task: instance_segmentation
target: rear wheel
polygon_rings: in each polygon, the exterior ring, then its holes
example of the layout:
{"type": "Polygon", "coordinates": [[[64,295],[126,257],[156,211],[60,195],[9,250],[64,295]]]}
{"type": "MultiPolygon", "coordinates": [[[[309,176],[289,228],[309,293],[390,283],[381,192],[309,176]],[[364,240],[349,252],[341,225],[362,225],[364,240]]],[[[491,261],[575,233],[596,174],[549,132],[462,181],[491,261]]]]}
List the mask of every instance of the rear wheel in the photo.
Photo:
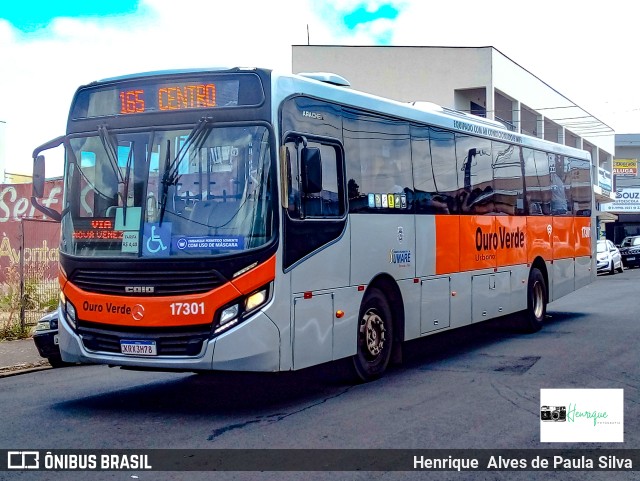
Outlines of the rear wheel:
{"type": "Polygon", "coordinates": [[[534,267],[530,270],[527,292],[527,309],[523,315],[523,327],[528,332],[536,332],[540,330],[543,324],[546,315],[547,299],[547,294],[546,283],[544,277],[539,269],[534,267]]]}
{"type": "Polygon", "coordinates": [[[393,335],[393,326],[391,310],[384,294],[378,289],[372,288],[365,296],[362,302],[359,319],[358,330],[357,352],[353,359],[353,366],[356,374],[362,381],[371,381],[382,376],[388,365],[392,351],[393,335]]]}

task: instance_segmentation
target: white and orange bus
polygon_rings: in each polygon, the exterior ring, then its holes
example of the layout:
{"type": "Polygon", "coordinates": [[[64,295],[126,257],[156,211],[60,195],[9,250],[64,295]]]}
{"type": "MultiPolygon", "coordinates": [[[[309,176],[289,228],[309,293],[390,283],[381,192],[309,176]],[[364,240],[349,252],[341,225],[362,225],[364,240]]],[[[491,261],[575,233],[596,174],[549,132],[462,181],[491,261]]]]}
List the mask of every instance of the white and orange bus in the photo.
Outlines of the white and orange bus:
{"type": "Polygon", "coordinates": [[[506,130],[499,123],[428,104],[409,105],[354,91],[343,78],[329,74],[278,75],[265,69],[211,69],[150,73],[103,80],[78,88],[71,107],[66,134],[34,150],[34,203],[48,215],[61,220],[59,338],[63,360],[145,369],[287,371],[350,357],[356,374],[365,380],[379,378],[404,341],[518,312],[528,330],[537,331],[544,321],[547,303],[590,283],[594,276],[591,164],[589,153],[506,130]],[[65,145],[64,203],[61,214],[40,204],[44,178],[44,151],[65,145]]]}

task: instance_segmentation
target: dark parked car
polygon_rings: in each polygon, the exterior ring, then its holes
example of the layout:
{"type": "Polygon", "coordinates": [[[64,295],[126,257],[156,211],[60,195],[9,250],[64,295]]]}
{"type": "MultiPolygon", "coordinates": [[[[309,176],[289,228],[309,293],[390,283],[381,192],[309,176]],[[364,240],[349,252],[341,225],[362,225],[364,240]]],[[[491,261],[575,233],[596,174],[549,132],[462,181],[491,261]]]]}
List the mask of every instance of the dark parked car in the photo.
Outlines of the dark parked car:
{"type": "Polygon", "coordinates": [[[58,313],[55,311],[46,315],[39,320],[35,328],[33,339],[40,355],[48,360],[53,368],[61,367],[69,365],[62,360],[58,344],[58,313]]]}
{"type": "Polygon", "coordinates": [[[619,249],[622,257],[622,262],[625,267],[636,267],[640,266],[640,235],[625,237],[621,244],[619,249]]]}

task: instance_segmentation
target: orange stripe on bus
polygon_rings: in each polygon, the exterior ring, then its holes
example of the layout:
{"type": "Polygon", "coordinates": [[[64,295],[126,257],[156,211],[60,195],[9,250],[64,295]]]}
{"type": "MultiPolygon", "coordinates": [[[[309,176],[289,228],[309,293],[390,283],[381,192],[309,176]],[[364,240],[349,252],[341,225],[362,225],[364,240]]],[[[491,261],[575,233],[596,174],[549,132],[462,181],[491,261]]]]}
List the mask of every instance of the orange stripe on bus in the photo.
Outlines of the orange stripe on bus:
{"type": "Polygon", "coordinates": [[[571,217],[553,217],[552,227],[553,226],[552,242],[553,250],[553,259],[566,259],[575,257],[574,219],[571,217]]]}
{"type": "Polygon", "coordinates": [[[589,217],[504,216],[459,216],[451,215],[435,217],[436,238],[436,275],[526,264],[539,257],[546,260],[591,256],[590,225],[591,221],[589,217]]]}
{"type": "Polygon", "coordinates": [[[575,257],[584,257],[592,255],[591,246],[591,219],[588,217],[576,217],[574,220],[575,253],[575,257]]]}
{"type": "Polygon", "coordinates": [[[238,277],[232,280],[232,284],[243,294],[248,294],[257,289],[267,284],[275,279],[276,263],[276,258],[274,254],[270,259],[238,277]]]}
{"type": "Polygon", "coordinates": [[[459,241],[460,271],[467,271],[479,269],[495,268],[497,265],[497,253],[499,246],[499,240],[497,230],[495,227],[495,216],[489,215],[487,216],[460,216],[460,236],[459,241]]]}
{"type": "Polygon", "coordinates": [[[76,309],[79,319],[95,323],[134,327],[170,327],[203,325],[210,324],[217,309],[237,298],[240,294],[232,284],[228,283],[210,292],[202,294],[161,297],[139,297],[106,295],[90,293],[83,291],[69,282],[65,288],[64,293],[67,300],[72,302],[76,309]],[[143,312],[142,318],[138,313],[134,319],[134,312],[143,312]]]}
{"type": "Polygon", "coordinates": [[[243,294],[248,294],[275,279],[275,255],[268,260],[230,282],[207,293],[188,295],[161,297],[142,297],[104,295],[85,292],[66,280],[61,276],[61,283],[64,287],[64,295],[75,306],[79,319],[97,323],[102,323],[111,325],[145,327],[172,327],[210,324],[217,310],[243,294]],[[134,306],[139,313],[141,306],[144,316],[133,319],[134,306]]]}
{"type": "Polygon", "coordinates": [[[444,216],[435,216],[436,236],[436,274],[444,274],[456,272],[460,271],[459,251],[460,247],[458,239],[460,238],[459,216],[453,215],[448,215],[444,216]]]}
{"type": "Polygon", "coordinates": [[[535,259],[539,257],[547,261],[553,260],[552,251],[552,237],[553,231],[552,218],[544,216],[531,216],[526,218],[527,230],[526,243],[527,241],[527,263],[531,264],[535,259]]]}

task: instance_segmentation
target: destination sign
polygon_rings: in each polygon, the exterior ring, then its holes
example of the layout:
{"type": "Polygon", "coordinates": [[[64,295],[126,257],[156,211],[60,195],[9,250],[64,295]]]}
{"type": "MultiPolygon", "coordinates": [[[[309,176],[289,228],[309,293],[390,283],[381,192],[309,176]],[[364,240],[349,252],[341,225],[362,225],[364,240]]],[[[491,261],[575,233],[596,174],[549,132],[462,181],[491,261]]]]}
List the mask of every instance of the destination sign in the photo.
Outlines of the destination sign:
{"type": "Polygon", "coordinates": [[[238,75],[210,73],[211,74],[188,77],[173,75],[155,78],[142,77],[138,79],[126,78],[110,81],[102,85],[98,83],[79,88],[71,110],[71,119],[76,120],[109,116],[136,115],[151,113],[163,113],[191,110],[230,108],[245,106],[257,106],[263,102],[264,94],[261,81],[257,75],[250,73],[238,75]]]}

